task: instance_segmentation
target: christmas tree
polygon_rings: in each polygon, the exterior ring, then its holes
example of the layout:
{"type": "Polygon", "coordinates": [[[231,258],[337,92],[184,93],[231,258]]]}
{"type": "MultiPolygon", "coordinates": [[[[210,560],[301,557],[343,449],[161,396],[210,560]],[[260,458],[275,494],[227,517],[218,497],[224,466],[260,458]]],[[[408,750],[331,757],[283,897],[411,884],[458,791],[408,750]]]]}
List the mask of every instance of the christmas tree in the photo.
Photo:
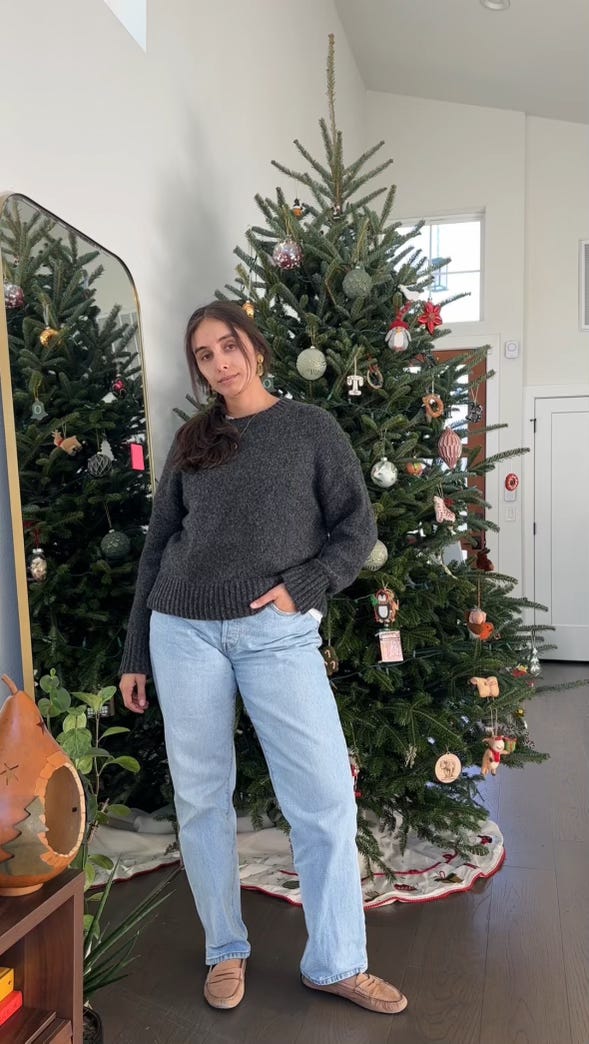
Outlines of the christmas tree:
{"type": "Polygon", "coordinates": [[[149,479],[144,453],[146,430],[141,370],[135,344],[136,324],[120,322],[121,304],[102,303],[109,295],[100,291],[104,266],[97,262],[101,252],[22,198],[12,197],[3,210],[1,230],[4,285],[23,524],[27,553],[33,662],[38,677],[54,668],[71,688],[96,691],[116,678],[122,643],[121,636],[132,600],[137,565],[150,512],[149,479]]]}
{"type": "MultiPolygon", "coordinates": [[[[499,461],[526,451],[518,448],[487,457],[480,452],[481,437],[488,431],[476,391],[492,373],[472,378],[473,369],[487,356],[485,346],[459,359],[435,353],[443,333],[441,309],[428,298],[435,271],[449,259],[429,263],[411,243],[421,226],[403,235],[392,217],[395,188],[369,187],[392,160],[369,166],[382,141],[347,166],[335,119],[334,52],[330,37],[328,68],[329,119],[320,121],[325,157],[317,161],[299,141],[294,142],[306,165],[299,171],[274,162],[276,169],[295,182],[302,201],[277,188],[275,199],[255,196],[265,223],[247,230],[247,249],[237,248],[237,279],[217,296],[237,300],[255,319],[275,353],[269,389],[330,410],[348,435],[361,462],[377,519],[379,540],[354,585],[331,601],[322,625],[323,653],[347,738],[359,805],[359,849],[379,863],[374,824],[398,830],[402,840],[410,829],[439,845],[451,838],[462,852],[481,851],[475,832],[486,816],[478,791],[481,774],[495,773],[502,761],[519,767],[547,756],[536,751],[526,726],[524,702],[541,691],[533,680],[539,669],[535,634],[521,616],[533,603],[514,594],[516,579],[497,573],[487,555],[485,533],[497,527],[486,514],[482,479],[499,461]],[[453,559],[447,550],[460,542],[453,559]]],[[[264,812],[283,825],[263,756],[250,723],[242,709],[236,729],[239,771],[237,799],[259,823],[264,812]]]]}

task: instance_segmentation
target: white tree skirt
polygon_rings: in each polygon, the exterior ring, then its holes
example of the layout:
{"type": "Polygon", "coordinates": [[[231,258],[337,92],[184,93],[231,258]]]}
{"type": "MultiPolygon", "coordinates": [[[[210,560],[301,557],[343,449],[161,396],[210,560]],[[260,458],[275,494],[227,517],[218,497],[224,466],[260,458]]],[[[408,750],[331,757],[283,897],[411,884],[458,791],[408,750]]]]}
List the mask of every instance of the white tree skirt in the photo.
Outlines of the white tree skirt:
{"type": "MultiPolygon", "coordinates": [[[[396,902],[426,902],[470,889],[477,879],[489,877],[499,869],[505,857],[502,833],[494,822],[486,820],[472,840],[485,846],[485,855],[469,857],[466,861],[456,854],[451,842],[444,848],[438,848],[410,833],[406,849],[402,855],[396,836],[376,832],[385,860],[395,871],[394,882],[379,872],[371,879],[367,876],[363,858],[359,856],[365,907],[372,908],[396,902]]],[[[118,862],[116,879],[126,879],[179,860],[178,846],[169,820],[161,818],[162,812],[150,816],[135,809],[132,816],[116,825],[97,828],[90,851],[106,855],[118,862]]],[[[295,905],[301,904],[298,878],[293,866],[289,838],[280,831],[271,827],[254,831],[248,818],[238,819],[238,847],[242,887],[282,898],[295,905]]]]}

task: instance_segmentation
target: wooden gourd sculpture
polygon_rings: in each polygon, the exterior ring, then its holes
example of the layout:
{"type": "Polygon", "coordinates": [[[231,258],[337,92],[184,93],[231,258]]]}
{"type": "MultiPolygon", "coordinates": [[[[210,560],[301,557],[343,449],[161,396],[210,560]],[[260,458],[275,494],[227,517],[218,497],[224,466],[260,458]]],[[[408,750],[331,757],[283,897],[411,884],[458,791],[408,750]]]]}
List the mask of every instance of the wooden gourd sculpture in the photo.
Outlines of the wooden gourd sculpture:
{"type": "Polygon", "coordinates": [[[80,779],[72,762],[47,729],[35,702],[5,674],[2,678],[11,693],[0,710],[0,895],[9,896],[33,892],[68,867],[77,853],[83,839],[85,824],[85,799],[80,779]]]}

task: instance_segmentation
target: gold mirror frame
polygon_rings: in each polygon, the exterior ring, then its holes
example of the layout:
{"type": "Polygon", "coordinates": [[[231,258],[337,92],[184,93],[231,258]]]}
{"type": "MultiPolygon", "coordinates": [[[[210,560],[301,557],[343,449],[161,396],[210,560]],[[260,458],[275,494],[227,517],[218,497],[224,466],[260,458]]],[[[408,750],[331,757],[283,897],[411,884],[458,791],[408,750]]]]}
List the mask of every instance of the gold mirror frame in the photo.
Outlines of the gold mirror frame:
{"type": "MultiPolygon", "coordinates": [[[[6,309],[3,295],[0,311],[0,389],[3,410],[13,549],[15,564],[17,608],[21,646],[22,671],[25,690],[33,695],[35,691],[35,671],[33,659],[29,597],[29,583],[23,526],[21,492],[16,430],[13,403],[13,389],[6,309]]],[[[149,418],[149,409],[139,302],[134,281],[128,267],[122,259],[26,195],[12,192],[2,192],[0,196],[0,225],[3,218],[5,208],[9,202],[21,202],[52,221],[66,233],[75,235],[89,250],[96,250],[117,263],[128,279],[137,318],[138,361],[141,375],[143,406],[145,421],[145,439],[148,459],[145,467],[149,480],[150,493],[154,491],[153,450],[149,418]]],[[[0,265],[4,274],[2,246],[0,241],[0,265]]],[[[75,688],[76,684],[72,679],[70,687],[75,688]]]]}

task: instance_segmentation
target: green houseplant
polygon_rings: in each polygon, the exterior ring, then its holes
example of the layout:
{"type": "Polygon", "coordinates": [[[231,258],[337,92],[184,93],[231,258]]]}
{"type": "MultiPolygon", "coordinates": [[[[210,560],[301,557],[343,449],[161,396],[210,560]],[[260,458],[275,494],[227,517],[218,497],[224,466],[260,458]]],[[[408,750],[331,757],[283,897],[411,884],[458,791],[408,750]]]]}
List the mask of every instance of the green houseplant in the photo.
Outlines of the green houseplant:
{"type": "Polygon", "coordinates": [[[140,765],[136,758],[123,754],[113,755],[105,745],[112,736],[128,733],[127,727],[105,725],[104,709],[111,703],[116,691],[116,686],[107,686],[95,693],[81,692],[70,693],[62,684],[54,669],[40,679],[39,686],[44,695],[37,700],[39,710],[56,739],[70,757],[80,776],[86,794],[86,824],[82,845],[72,865],[85,873],[84,956],[83,981],[84,1011],[84,1040],[87,1044],[102,1041],[102,1034],[99,1016],[90,1005],[90,998],[99,990],[125,976],[127,967],[134,959],[134,948],[143,927],[169,895],[168,886],[178,871],[177,867],[113,927],[105,920],[109,896],[116,876],[117,864],[108,856],[90,851],[90,844],[99,825],[108,823],[108,814],[129,815],[129,808],[124,803],[113,803],[103,796],[103,774],[114,766],[133,774],[139,773],[140,765]]]}

